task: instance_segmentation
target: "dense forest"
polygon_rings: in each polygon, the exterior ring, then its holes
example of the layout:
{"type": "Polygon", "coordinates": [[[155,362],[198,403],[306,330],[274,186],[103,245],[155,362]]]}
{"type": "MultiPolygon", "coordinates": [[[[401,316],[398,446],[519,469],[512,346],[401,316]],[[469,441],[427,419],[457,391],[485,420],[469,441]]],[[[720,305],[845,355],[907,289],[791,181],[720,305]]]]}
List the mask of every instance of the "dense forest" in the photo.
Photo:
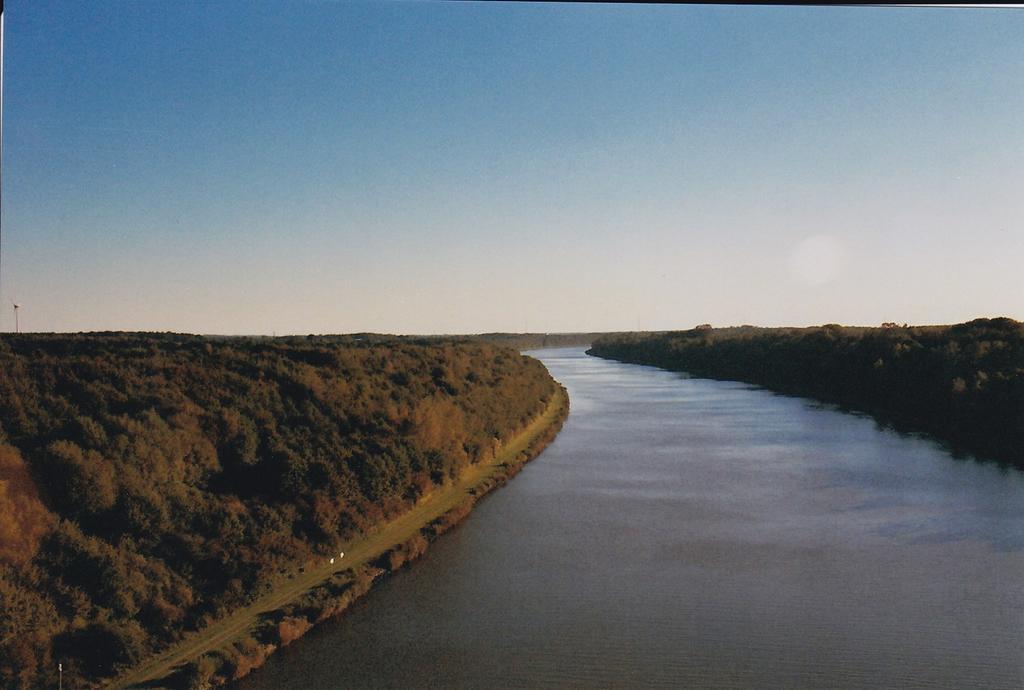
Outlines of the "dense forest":
{"type": "Polygon", "coordinates": [[[741,327],[716,330],[707,325],[686,331],[598,337],[589,353],[626,362],[647,364],[704,377],[744,381],[782,392],[809,396],[874,414],[878,418],[897,427],[925,431],[948,442],[955,449],[1024,467],[1024,324],[1007,318],[979,319],[958,325],[913,327],[888,323],[878,328],[850,328],[832,324],[807,329],[741,327]]]}
{"type": "Polygon", "coordinates": [[[468,465],[492,457],[497,447],[541,412],[559,389],[541,364],[510,349],[482,343],[423,342],[412,339],[351,337],[346,339],[293,338],[285,340],[112,333],[80,335],[13,335],[0,338],[0,687],[50,687],[58,660],[63,664],[65,687],[88,687],[250,600],[283,569],[328,552],[408,508],[422,494],[453,479],[468,465]]]}
{"type": "Polygon", "coordinates": [[[613,334],[589,333],[580,332],[576,333],[490,333],[461,337],[471,341],[480,341],[509,346],[519,350],[589,346],[601,335],[615,335],[613,334]]]}
{"type": "Polygon", "coordinates": [[[589,346],[597,338],[603,335],[618,335],[614,333],[579,332],[573,333],[515,333],[493,332],[489,333],[466,335],[396,335],[372,333],[363,333],[336,335],[287,336],[274,339],[261,336],[220,336],[219,339],[230,340],[243,340],[253,342],[273,340],[280,342],[315,342],[323,344],[390,344],[406,342],[429,343],[461,343],[480,342],[506,346],[519,350],[589,346]]]}

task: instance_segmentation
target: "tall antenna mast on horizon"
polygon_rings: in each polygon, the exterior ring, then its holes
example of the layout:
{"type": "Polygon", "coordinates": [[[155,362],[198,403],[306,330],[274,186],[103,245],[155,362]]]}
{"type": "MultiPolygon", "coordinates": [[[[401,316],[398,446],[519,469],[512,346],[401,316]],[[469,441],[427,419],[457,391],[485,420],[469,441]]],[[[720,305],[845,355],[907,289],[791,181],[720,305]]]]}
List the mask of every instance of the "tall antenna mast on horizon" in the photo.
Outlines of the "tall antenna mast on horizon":
{"type": "Polygon", "coordinates": [[[16,303],[12,301],[13,309],[14,309],[16,333],[20,333],[20,327],[19,320],[18,311],[21,306],[20,304],[16,303]]]}

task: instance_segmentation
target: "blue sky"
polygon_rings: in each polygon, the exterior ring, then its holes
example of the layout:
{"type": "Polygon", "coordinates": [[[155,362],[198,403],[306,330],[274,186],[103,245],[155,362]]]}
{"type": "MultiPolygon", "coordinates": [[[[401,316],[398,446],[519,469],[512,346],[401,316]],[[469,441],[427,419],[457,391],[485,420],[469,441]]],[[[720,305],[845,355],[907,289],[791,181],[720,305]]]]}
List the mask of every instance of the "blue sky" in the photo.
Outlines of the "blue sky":
{"type": "Polygon", "coordinates": [[[389,2],[161,3],[133,2],[61,3],[9,0],[5,9],[2,300],[0,330],[13,327],[12,298],[22,303],[22,328],[49,331],[119,329],[227,333],[559,331],[686,328],[694,324],[947,323],[1000,314],[1024,320],[1024,127],[1024,10],[990,10],[389,2]]]}

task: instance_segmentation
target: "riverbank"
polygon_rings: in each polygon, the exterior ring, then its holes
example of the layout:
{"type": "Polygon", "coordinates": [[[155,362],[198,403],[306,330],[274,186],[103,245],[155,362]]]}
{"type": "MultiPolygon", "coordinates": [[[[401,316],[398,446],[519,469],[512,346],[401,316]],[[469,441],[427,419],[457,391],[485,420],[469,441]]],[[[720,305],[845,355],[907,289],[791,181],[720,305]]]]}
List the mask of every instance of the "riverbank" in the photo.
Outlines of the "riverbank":
{"type": "Polygon", "coordinates": [[[1024,468],[1024,356],[1024,324],[1008,318],[981,319],[949,326],[899,326],[889,323],[877,328],[845,327],[835,324],[806,328],[760,328],[749,326],[719,329],[704,326],[688,331],[610,335],[596,339],[587,354],[628,363],[649,365],[702,377],[750,383],[782,393],[809,397],[873,415],[878,421],[901,430],[925,432],[946,443],[952,450],[1024,468]]]}
{"type": "Polygon", "coordinates": [[[220,685],[242,677],[264,663],[271,653],[295,640],[315,625],[343,612],[351,603],[370,590],[379,578],[396,570],[425,552],[430,542],[465,518],[479,499],[514,476],[555,438],[569,412],[569,399],[563,387],[558,387],[548,408],[495,454],[494,460],[471,467],[455,483],[429,493],[409,511],[364,538],[341,547],[345,556],[293,575],[252,604],[190,636],[164,653],[139,665],[113,682],[111,687],[163,687],[196,688],[220,685]]]}
{"type": "Polygon", "coordinates": [[[477,506],[469,520],[432,546],[426,557],[350,609],[236,684],[238,690],[341,688],[664,688],[1024,688],[1019,626],[1024,614],[1024,474],[988,464],[956,460],[928,438],[892,433],[863,416],[737,383],[698,378],[586,356],[581,348],[532,353],[569,392],[573,413],[552,445],[516,479],[477,506]]]}

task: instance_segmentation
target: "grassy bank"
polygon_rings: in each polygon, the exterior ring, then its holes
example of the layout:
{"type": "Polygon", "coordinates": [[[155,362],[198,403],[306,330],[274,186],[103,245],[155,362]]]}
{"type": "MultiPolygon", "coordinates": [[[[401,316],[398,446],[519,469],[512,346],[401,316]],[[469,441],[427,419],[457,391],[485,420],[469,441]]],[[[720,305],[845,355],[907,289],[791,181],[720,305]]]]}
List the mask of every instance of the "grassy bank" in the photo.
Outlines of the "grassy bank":
{"type": "Polygon", "coordinates": [[[455,482],[435,489],[420,499],[412,509],[363,538],[342,546],[345,556],[332,564],[325,558],[307,565],[302,572],[288,572],[255,602],[189,636],[156,658],[149,659],[115,680],[111,687],[204,687],[236,680],[262,664],[272,652],[302,635],[314,625],[342,612],[357,598],[368,591],[380,576],[395,570],[423,553],[431,541],[467,516],[477,500],[515,475],[527,461],[537,456],[556,435],[568,413],[569,401],[564,389],[559,389],[546,410],[497,451],[493,459],[470,467],[455,482]]]}

